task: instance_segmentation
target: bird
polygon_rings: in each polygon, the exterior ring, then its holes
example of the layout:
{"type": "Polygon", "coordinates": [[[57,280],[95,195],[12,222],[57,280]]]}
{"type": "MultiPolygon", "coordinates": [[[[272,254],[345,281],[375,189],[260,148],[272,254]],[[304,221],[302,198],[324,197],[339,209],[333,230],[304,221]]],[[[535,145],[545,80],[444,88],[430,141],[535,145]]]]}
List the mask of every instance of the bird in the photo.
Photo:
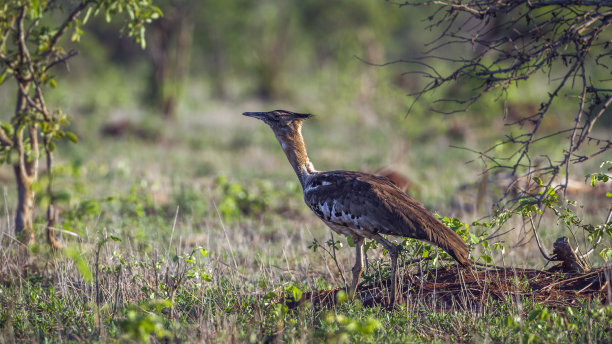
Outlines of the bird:
{"type": "Polygon", "coordinates": [[[334,232],[350,237],[354,243],[356,252],[355,263],[352,269],[353,278],[347,294],[351,300],[355,298],[358,284],[364,266],[364,244],[366,239],[375,240],[388,250],[391,260],[391,285],[389,306],[393,307],[397,298],[397,261],[401,250],[384,236],[393,236],[413,238],[435,245],[450,254],[464,269],[471,270],[473,263],[469,257],[469,250],[464,240],[455,232],[447,227],[423,206],[400,189],[389,179],[383,176],[353,171],[337,170],[325,172],[316,170],[309,159],[302,133],[303,122],[313,116],[310,114],[293,112],[285,110],[275,110],[266,112],[244,112],[243,115],[261,120],[271,128],[296,174],[302,187],[304,200],[307,206],[334,232]]]}

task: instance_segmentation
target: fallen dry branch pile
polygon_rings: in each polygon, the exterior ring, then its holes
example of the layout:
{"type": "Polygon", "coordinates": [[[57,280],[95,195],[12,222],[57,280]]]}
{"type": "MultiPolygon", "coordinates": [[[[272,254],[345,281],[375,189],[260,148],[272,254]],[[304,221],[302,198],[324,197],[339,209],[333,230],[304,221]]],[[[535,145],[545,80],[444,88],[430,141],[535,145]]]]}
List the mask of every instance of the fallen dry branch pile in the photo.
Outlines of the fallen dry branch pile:
{"type": "MultiPolygon", "coordinates": [[[[402,295],[404,302],[410,301],[433,306],[439,310],[451,310],[478,311],[491,301],[517,301],[524,297],[530,297],[536,302],[551,307],[579,306],[580,300],[589,301],[598,299],[605,303],[612,301],[612,291],[609,280],[612,276],[612,266],[594,269],[587,273],[567,273],[503,267],[485,267],[477,268],[472,272],[458,272],[457,268],[455,266],[429,270],[421,274],[406,275],[402,284],[402,295]]],[[[362,285],[358,288],[358,296],[365,306],[388,305],[388,289],[385,282],[381,283],[362,285]]],[[[336,300],[336,292],[343,289],[306,292],[299,302],[287,302],[291,309],[310,301],[314,307],[334,307],[336,300]]]]}

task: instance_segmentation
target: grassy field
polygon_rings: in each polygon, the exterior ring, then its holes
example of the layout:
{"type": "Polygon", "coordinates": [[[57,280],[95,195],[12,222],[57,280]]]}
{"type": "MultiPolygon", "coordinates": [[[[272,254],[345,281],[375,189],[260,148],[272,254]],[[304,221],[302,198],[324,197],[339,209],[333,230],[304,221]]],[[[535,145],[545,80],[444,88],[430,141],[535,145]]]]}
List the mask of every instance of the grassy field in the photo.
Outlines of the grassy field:
{"type": "MultiPolygon", "coordinates": [[[[473,207],[482,169],[478,163],[465,164],[473,155],[449,145],[484,147],[503,126],[492,118],[431,116],[422,110],[405,117],[407,98],[380,80],[377,93],[365,104],[359,101],[364,95],[335,91],[346,87],[342,80],[328,83],[323,79],[292,101],[270,104],[254,100],[221,102],[200,98],[207,88],[194,79],[175,121],[165,122],[130,100],[129,90],[138,90],[140,85],[123,85],[118,91],[92,92],[86,83],[73,85],[66,91],[55,91],[51,98],[75,114],[73,128],[80,139],[79,144],[58,146],[58,162],[53,172],[62,213],[57,235],[65,248],[53,253],[44,242],[44,211],[38,210],[37,242],[23,255],[13,235],[13,212],[16,196],[9,166],[1,166],[0,241],[0,342],[98,342],[119,341],[164,342],[513,342],[611,342],[612,309],[595,300],[570,307],[540,306],[528,293],[519,297],[509,292],[502,301],[484,300],[480,305],[441,310],[434,300],[408,299],[392,312],[382,306],[366,307],[341,295],[333,308],[306,306],[290,310],[280,299],[300,298],[305,292],[341,287],[350,276],[354,252],[342,237],[335,258],[323,249],[312,250],[315,239],[329,251],[330,231],[303,205],[300,186],[270,130],[260,122],[239,115],[243,112],[281,108],[314,113],[318,116],[305,124],[304,133],[312,160],[319,170],[344,169],[371,171],[389,167],[409,177],[416,185],[409,191],[432,211],[470,223],[489,213],[487,207],[477,210],[473,207]],[[134,123],[119,136],[104,136],[100,128],[124,120],[134,123]]],[[[543,269],[544,263],[533,239],[516,247],[521,237],[530,236],[520,220],[512,220],[503,227],[511,231],[494,242],[505,242],[505,249],[491,251],[492,264],[543,269]]],[[[573,195],[580,205],[573,210],[587,223],[601,223],[608,212],[604,196],[589,194],[573,195]]],[[[388,272],[388,258],[381,248],[368,251],[367,281],[377,281],[388,272]]],[[[550,248],[557,237],[570,234],[570,228],[552,217],[541,225],[543,243],[550,248]]],[[[39,210],[48,202],[43,191],[48,179],[43,172],[37,188],[39,210]]],[[[573,172],[580,177],[599,170],[597,164],[573,172]]],[[[594,254],[589,263],[599,267],[606,262],[594,254]]],[[[406,266],[404,271],[416,271],[419,265],[406,266]]],[[[476,259],[484,252],[481,247],[473,252],[476,259]]],[[[480,227],[475,235],[490,234],[480,227]]],[[[5,111],[11,106],[7,100],[2,106],[5,111]]],[[[496,197],[494,188],[487,204],[496,197]]],[[[10,91],[1,95],[10,101],[10,91]]]]}

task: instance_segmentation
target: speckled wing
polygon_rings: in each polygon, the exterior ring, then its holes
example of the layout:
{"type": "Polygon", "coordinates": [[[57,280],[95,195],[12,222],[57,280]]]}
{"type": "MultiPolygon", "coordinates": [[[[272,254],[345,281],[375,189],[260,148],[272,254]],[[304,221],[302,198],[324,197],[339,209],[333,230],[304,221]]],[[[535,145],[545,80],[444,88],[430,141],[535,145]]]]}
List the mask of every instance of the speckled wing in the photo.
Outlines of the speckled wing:
{"type": "Polygon", "coordinates": [[[469,254],[466,244],[457,234],[445,226],[421,205],[395,186],[390,180],[385,177],[358,172],[342,171],[320,172],[310,178],[304,187],[304,199],[307,205],[323,220],[331,227],[346,227],[351,229],[353,233],[366,237],[376,234],[402,236],[428,241],[445,250],[463,265],[472,265],[468,258],[469,254]]]}

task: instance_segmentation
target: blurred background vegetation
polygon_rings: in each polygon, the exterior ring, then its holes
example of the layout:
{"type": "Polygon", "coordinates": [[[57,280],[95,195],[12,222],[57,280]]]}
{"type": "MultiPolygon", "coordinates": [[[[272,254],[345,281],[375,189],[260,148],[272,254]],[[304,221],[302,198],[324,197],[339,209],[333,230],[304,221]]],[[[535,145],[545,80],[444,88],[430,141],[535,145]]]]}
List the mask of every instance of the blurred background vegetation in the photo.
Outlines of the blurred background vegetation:
{"type": "MultiPolygon", "coordinates": [[[[147,312],[146,306],[137,312],[130,305],[153,299],[173,301],[166,326],[178,339],[199,336],[206,341],[244,341],[279,331],[284,315],[271,300],[294,284],[305,290],[321,290],[342,285],[335,263],[324,254],[308,247],[315,240],[326,242],[330,231],[303,205],[300,185],[270,130],[261,123],[241,116],[241,112],[283,109],[316,114],[303,128],[311,159],[318,170],[346,169],[373,172],[389,167],[413,181],[407,192],[443,216],[456,216],[467,224],[492,212],[491,204],[502,195],[506,180],[485,179],[490,186],[480,209],[476,205],[484,167],[475,154],[453,146],[484,150],[519,128],[508,129],[505,123],[537,108],[549,90],[549,75],[539,75],[509,90],[507,104],[491,93],[467,112],[445,115],[429,111],[434,100],[471,91],[470,82],[424,95],[409,113],[413,98],[408,95],[422,89],[423,81],[405,64],[380,64],[418,57],[441,32],[428,28],[432,7],[400,7],[383,0],[233,0],[158,0],[164,16],[147,27],[147,44],[144,51],[128,37],[118,38],[121,23],[106,23],[103,17],[89,21],[76,47],[80,54],[54,70],[57,87],[45,90],[48,108],[60,107],[72,117],[69,130],[79,138],[79,143],[58,142],[54,169],[55,199],[61,209],[56,234],[72,254],[56,254],[44,244],[44,206],[50,201],[44,190],[49,177],[43,172],[35,186],[37,243],[30,250],[46,264],[35,269],[16,259],[16,240],[12,239],[16,194],[12,166],[0,164],[0,228],[5,235],[0,238],[3,257],[13,257],[3,266],[8,286],[21,285],[21,268],[36,270],[26,284],[37,288],[44,276],[56,284],[29,294],[19,288],[10,289],[0,299],[7,310],[0,318],[4,338],[41,339],[47,334],[96,340],[120,337],[147,312]],[[92,271],[84,278],[83,270],[96,270],[95,285],[100,284],[103,300],[94,313],[92,271]],[[53,316],[63,304],[63,312],[82,305],[84,314],[53,316]],[[193,247],[203,247],[197,263],[193,262],[193,247]],[[117,320],[122,318],[127,329],[120,330],[117,320]],[[181,284],[179,276],[193,273],[181,284]],[[180,320],[196,325],[179,327],[180,320]]],[[[490,316],[486,307],[478,318],[486,329],[460,329],[452,318],[440,328],[436,312],[424,311],[425,328],[435,327],[435,334],[419,333],[420,319],[407,334],[394,329],[410,327],[385,319],[387,341],[453,340],[455,333],[479,333],[499,341],[519,334],[543,331],[524,327],[509,334],[489,329],[513,314],[495,304],[490,307],[503,315],[490,316]]],[[[506,249],[490,249],[493,263],[544,268],[544,264],[534,239],[519,218],[508,222],[497,240],[506,244],[506,249]]],[[[607,170],[599,164],[612,158],[609,154],[570,169],[583,188],[568,197],[579,202],[572,210],[587,224],[604,222],[610,200],[584,182],[584,175],[607,170]]],[[[541,126],[553,133],[574,116],[575,98],[565,97],[541,126]]],[[[574,225],[554,218],[541,222],[541,238],[549,251],[556,237],[571,234],[574,225]]],[[[0,88],[0,120],[9,121],[14,111],[15,88],[6,81],[0,88]]],[[[286,341],[320,326],[319,320],[306,320],[284,334],[286,341]]],[[[563,143],[553,140],[535,145],[554,159],[563,155],[563,143]]],[[[337,254],[342,269],[348,274],[354,251],[346,247],[337,254]]],[[[608,112],[594,130],[601,136],[609,137],[612,121],[608,112]]],[[[470,48],[449,46],[442,52],[453,57],[474,55],[470,48]]],[[[471,227],[475,244],[493,228],[471,227]]],[[[373,265],[382,255],[381,249],[368,252],[373,265]]],[[[589,263],[600,266],[605,260],[594,253],[589,263]]],[[[589,249],[588,240],[582,231],[576,240],[589,249]]],[[[440,61],[434,66],[443,73],[452,69],[440,61]]],[[[545,330],[557,338],[566,332],[545,330]]],[[[581,337],[582,324],[571,331],[581,337]]],[[[507,154],[501,146],[492,152],[507,154]]],[[[473,249],[477,259],[483,248],[473,249]]]]}
{"type": "MultiPolygon", "coordinates": [[[[172,196],[189,197],[181,190],[215,187],[219,177],[239,182],[266,179],[275,187],[296,181],[269,129],[240,116],[242,112],[281,108],[319,115],[305,126],[305,134],[313,162],[320,170],[343,169],[374,171],[391,167],[417,183],[409,191],[434,211],[471,220],[490,213],[490,208],[475,209],[476,195],[483,168],[472,153],[451,146],[486,149],[508,133],[505,121],[537,107],[549,86],[546,74],[509,90],[507,105],[492,94],[466,112],[451,115],[433,114],[427,105],[440,98],[465,92],[470,84],[427,94],[407,113],[413,99],[407,95],[423,88],[422,81],[402,63],[379,66],[387,62],[418,57],[440,33],[427,26],[433,7],[401,7],[385,1],[244,1],[213,1],[161,0],[157,2],[165,16],[148,26],[146,50],[141,48],[126,37],[117,39],[120,24],[104,23],[103,16],[88,23],[78,45],[79,55],[64,68],[55,69],[58,87],[47,90],[49,107],[57,106],[72,115],[71,129],[80,139],[79,145],[61,144],[58,170],[90,172],[80,189],[72,171],[64,180],[66,208],[74,207],[78,200],[129,194],[132,185],[145,185],[158,201],[172,208],[177,202],[172,196]],[[509,108],[509,119],[502,114],[505,105],[509,108]],[[117,172],[122,178],[111,178],[117,172]]],[[[6,121],[13,110],[14,89],[8,83],[0,87],[0,112],[6,121]]],[[[561,102],[543,126],[554,132],[565,117],[571,119],[574,111],[561,102]]],[[[10,200],[13,195],[10,166],[0,166],[0,176],[10,200]]],[[[574,170],[579,179],[598,170],[598,166],[607,156],[574,170]]],[[[541,142],[550,157],[562,154],[563,146],[556,142],[541,142]]],[[[469,57],[473,52],[467,48],[449,47],[443,54],[469,57]]],[[[607,115],[596,130],[606,133],[612,123],[607,115]]],[[[199,197],[180,201],[187,210],[199,197]]],[[[449,68],[442,62],[434,66],[442,72],[449,68]]],[[[490,201],[502,195],[493,188],[490,201]]],[[[588,194],[577,197],[595,200],[588,194]]]]}
{"type": "MultiPolygon", "coordinates": [[[[257,149],[261,144],[252,140],[274,141],[260,127],[240,117],[241,111],[283,108],[321,115],[312,125],[322,135],[308,139],[317,148],[333,144],[336,152],[349,151],[356,141],[374,145],[368,154],[331,164],[323,168],[343,167],[347,168],[380,167],[394,159],[381,153],[378,148],[389,150],[395,137],[402,136],[415,141],[432,139],[431,129],[444,134],[446,120],[417,121],[425,115],[418,113],[405,121],[408,99],[405,94],[417,86],[401,76],[402,68],[376,68],[359,61],[357,57],[376,63],[414,54],[427,38],[422,32],[410,29],[422,20],[422,14],[401,10],[389,3],[365,1],[354,2],[248,1],[159,1],[165,17],[149,26],[147,48],[143,51],[128,38],[116,39],[120,24],[105,24],[103,18],[97,18],[83,28],[85,33],[78,45],[79,56],[70,60],[68,68],[56,68],[59,87],[47,90],[50,107],[58,106],[73,116],[72,125],[83,144],[67,148],[77,152],[64,152],[57,158],[72,161],[71,154],[88,155],[115,142],[104,137],[123,136],[127,141],[150,140],[149,146],[171,141],[189,146],[193,151],[189,158],[194,164],[185,172],[211,174],[253,169],[247,163],[229,168],[216,158],[224,149],[257,149]],[[207,158],[208,151],[212,151],[213,157],[207,158]]],[[[13,108],[14,89],[7,82],[0,90],[3,120],[8,120],[13,108]]],[[[317,149],[313,159],[319,161],[326,156],[324,149],[317,149]]],[[[266,150],[274,155],[278,150],[267,145],[266,150]]],[[[326,159],[342,159],[342,153],[326,159]]],[[[123,155],[111,150],[117,160],[123,155]]]]}

